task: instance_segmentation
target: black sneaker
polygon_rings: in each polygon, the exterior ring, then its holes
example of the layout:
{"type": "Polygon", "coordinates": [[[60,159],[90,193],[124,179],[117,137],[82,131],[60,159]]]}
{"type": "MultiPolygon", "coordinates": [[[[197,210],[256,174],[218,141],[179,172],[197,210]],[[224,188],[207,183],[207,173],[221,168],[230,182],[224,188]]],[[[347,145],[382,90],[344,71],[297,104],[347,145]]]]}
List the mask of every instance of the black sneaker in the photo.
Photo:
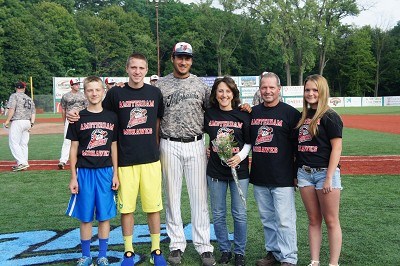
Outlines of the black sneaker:
{"type": "Polygon", "coordinates": [[[59,170],[61,170],[65,169],[65,166],[66,164],[62,162],[59,162],[58,165],[59,170]]]}
{"type": "Polygon", "coordinates": [[[228,264],[232,257],[232,253],[230,252],[222,252],[221,257],[218,261],[219,264],[228,264]]]}
{"type": "Polygon", "coordinates": [[[182,256],[183,252],[179,249],[171,251],[168,257],[168,261],[172,266],[181,264],[182,256]]]}
{"type": "Polygon", "coordinates": [[[212,252],[205,252],[201,254],[202,265],[205,266],[211,266],[216,265],[216,262],[212,252]]]}
{"type": "Polygon", "coordinates": [[[244,255],[239,254],[235,254],[235,266],[245,266],[245,260],[244,255]]]}

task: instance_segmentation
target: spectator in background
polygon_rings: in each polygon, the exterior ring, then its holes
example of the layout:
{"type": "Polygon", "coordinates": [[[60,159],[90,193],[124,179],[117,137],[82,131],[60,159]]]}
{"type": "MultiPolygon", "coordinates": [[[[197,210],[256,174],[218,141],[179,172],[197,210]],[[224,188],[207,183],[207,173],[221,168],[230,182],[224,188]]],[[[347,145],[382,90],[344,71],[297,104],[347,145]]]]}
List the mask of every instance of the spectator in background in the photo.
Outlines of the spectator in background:
{"type": "Polygon", "coordinates": [[[65,137],[67,133],[69,123],[66,119],[66,113],[74,109],[78,111],[78,112],[86,108],[87,104],[87,100],[83,93],[79,91],[80,87],[80,82],[76,77],[70,80],[71,91],[63,95],[61,99],[61,106],[62,118],[64,122],[64,139],[61,151],[61,156],[57,167],[61,170],[64,169],[67,162],[69,158],[69,156],[71,141],[65,137]]]}
{"type": "Polygon", "coordinates": [[[259,88],[255,93],[253,97],[252,104],[254,106],[259,104],[263,102],[263,100],[260,93],[260,92],[259,88]]]}
{"type": "Polygon", "coordinates": [[[15,84],[16,92],[11,95],[8,102],[8,111],[7,118],[4,124],[6,128],[10,127],[9,134],[9,145],[11,152],[17,163],[17,165],[12,167],[12,171],[21,171],[26,169],[29,167],[28,160],[28,153],[29,133],[35,122],[35,105],[32,99],[25,94],[26,83],[21,81],[20,81],[15,84]]]}
{"type": "Polygon", "coordinates": [[[105,79],[106,91],[110,90],[114,85],[115,87],[116,82],[114,78],[109,77],[105,79]]]}
{"type": "Polygon", "coordinates": [[[157,75],[152,75],[150,78],[150,84],[153,86],[155,86],[155,84],[159,78],[159,76],[157,75]]]}
{"type": "Polygon", "coordinates": [[[2,116],[5,112],[4,102],[2,100],[1,102],[1,108],[0,106],[1,110],[0,108],[0,113],[2,116]]]}

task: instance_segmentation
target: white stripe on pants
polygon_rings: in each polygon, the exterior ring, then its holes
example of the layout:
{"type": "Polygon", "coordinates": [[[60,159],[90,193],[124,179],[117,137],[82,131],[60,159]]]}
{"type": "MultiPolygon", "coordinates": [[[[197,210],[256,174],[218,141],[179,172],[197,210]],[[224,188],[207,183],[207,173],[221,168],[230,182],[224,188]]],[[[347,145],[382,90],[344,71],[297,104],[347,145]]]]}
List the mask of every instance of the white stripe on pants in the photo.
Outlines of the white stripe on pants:
{"type": "Polygon", "coordinates": [[[181,199],[183,176],[185,176],[190,203],[193,243],[196,250],[199,254],[206,252],[213,252],[213,247],[210,243],[210,225],[207,198],[206,161],[205,147],[203,141],[197,141],[186,143],[177,142],[161,139],[160,146],[160,151],[164,185],[166,194],[166,227],[168,235],[170,239],[170,251],[179,249],[184,252],[187,243],[185,238],[181,213],[181,199]]]}
{"type": "Polygon", "coordinates": [[[17,161],[17,165],[21,164],[28,165],[28,153],[29,131],[28,131],[31,127],[30,120],[13,120],[11,123],[9,133],[9,145],[11,152],[13,156],[17,161]]]}
{"type": "Polygon", "coordinates": [[[61,156],[59,161],[66,164],[69,159],[69,155],[70,151],[71,141],[68,139],[66,139],[66,136],[69,124],[68,120],[65,121],[64,130],[64,139],[61,151],[61,156]]]}

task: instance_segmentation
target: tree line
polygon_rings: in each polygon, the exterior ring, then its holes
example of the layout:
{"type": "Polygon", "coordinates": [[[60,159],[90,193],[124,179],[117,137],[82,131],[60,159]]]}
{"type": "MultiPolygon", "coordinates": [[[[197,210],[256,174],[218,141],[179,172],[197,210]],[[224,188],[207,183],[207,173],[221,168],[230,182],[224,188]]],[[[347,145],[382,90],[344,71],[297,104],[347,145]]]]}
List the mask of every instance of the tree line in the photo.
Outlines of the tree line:
{"type": "MultiPolygon", "coordinates": [[[[161,77],[171,72],[170,56],[174,42],[183,41],[191,43],[195,54],[192,72],[199,76],[213,76],[230,75],[235,76],[258,75],[265,71],[273,71],[281,77],[283,85],[301,85],[306,76],[317,72],[328,78],[333,96],[369,96],[400,95],[400,22],[390,30],[367,26],[359,27],[342,23],[343,18],[359,14],[362,7],[358,7],[355,0],[219,0],[222,9],[213,8],[210,0],[204,0],[199,4],[184,4],[174,0],[160,0],[158,4],[160,67],[161,77]]],[[[149,61],[149,75],[158,73],[155,1],[137,0],[89,0],[85,1],[63,0],[2,0],[0,7],[0,99],[5,100],[14,91],[13,84],[18,80],[28,81],[31,76],[36,94],[52,94],[52,77],[97,75],[102,76],[125,76],[125,60],[132,51],[144,53],[149,61]]]]}

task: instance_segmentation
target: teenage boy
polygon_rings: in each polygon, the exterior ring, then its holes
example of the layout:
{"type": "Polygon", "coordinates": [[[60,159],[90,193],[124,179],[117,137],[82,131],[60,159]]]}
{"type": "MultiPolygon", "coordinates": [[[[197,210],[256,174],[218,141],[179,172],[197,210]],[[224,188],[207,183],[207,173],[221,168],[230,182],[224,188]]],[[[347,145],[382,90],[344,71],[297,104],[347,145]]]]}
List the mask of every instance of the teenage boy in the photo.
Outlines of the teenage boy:
{"type": "MultiPolygon", "coordinates": [[[[118,115],[119,128],[118,133],[118,175],[120,182],[120,187],[118,193],[118,209],[121,214],[121,221],[124,246],[124,255],[121,262],[121,266],[134,266],[135,256],[133,242],[134,214],[136,210],[137,196],[141,197],[142,210],[146,213],[151,238],[150,262],[156,266],[167,266],[166,261],[160,249],[160,212],[163,208],[161,187],[162,179],[159,146],[159,136],[160,120],[163,115],[164,106],[161,91],[156,87],[144,83],[144,79],[148,71],[148,62],[146,57],[139,53],[133,53],[127,58],[126,69],[129,79],[122,87],[114,87],[108,91],[103,103],[103,107],[114,112],[118,115]]],[[[80,120],[77,112],[73,111],[67,114],[68,120],[72,122],[80,120]]]]}
{"type": "Polygon", "coordinates": [[[98,222],[99,253],[96,264],[100,266],[109,265],[106,253],[108,248],[108,241],[110,229],[110,219],[115,217],[117,213],[116,209],[115,192],[119,186],[119,181],[117,171],[117,165],[118,161],[117,152],[117,131],[118,119],[115,113],[102,108],[102,100],[105,94],[104,86],[101,79],[95,76],[89,76],[84,81],[84,94],[88,101],[88,107],[79,112],[80,120],[68,126],[67,138],[71,140],[70,156],[71,168],[71,179],[69,184],[69,188],[72,194],[68,206],[66,214],[81,221],[80,228],[80,235],[82,251],[82,256],[78,261],[78,266],[86,266],[93,265],[93,261],[90,251],[90,246],[92,234],[92,223],[95,212],[98,222]]]}

